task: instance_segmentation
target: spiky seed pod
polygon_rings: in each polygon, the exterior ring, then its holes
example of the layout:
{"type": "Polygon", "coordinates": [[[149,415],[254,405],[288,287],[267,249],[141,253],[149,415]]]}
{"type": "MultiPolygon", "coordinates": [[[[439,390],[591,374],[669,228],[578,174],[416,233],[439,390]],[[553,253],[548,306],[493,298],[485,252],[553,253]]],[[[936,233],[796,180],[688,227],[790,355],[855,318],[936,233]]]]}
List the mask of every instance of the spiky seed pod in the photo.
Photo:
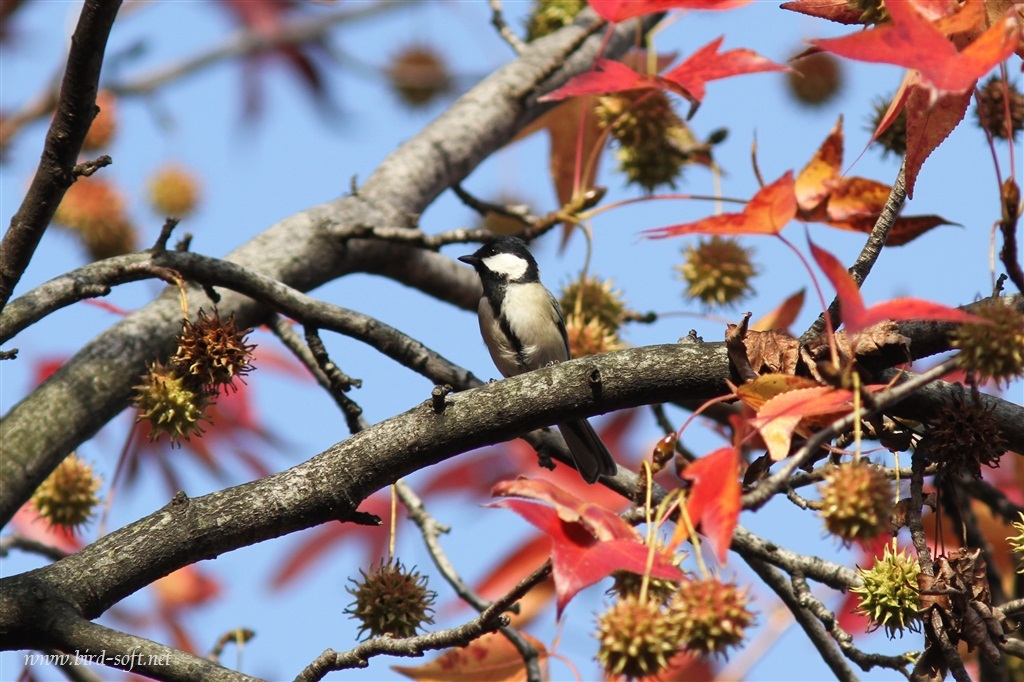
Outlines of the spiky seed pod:
{"type": "Polygon", "coordinates": [[[660,91],[629,91],[599,98],[595,110],[599,126],[609,130],[610,137],[620,146],[616,153],[621,169],[626,175],[629,183],[639,185],[649,192],[663,185],[674,186],[689,158],[678,142],[679,130],[685,128],[685,124],[676,112],[672,101],[667,94],[660,91]]]}
{"type": "Polygon", "coordinates": [[[73,532],[91,517],[94,509],[100,503],[97,494],[102,482],[100,477],[94,473],[90,465],[73,453],[60,463],[57,467],[34,492],[30,501],[39,516],[47,520],[51,526],[65,529],[73,532]]]}
{"type": "Polygon", "coordinates": [[[952,403],[943,405],[927,423],[927,429],[916,450],[929,461],[938,464],[940,472],[954,474],[966,471],[977,478],[981,478],[981,465],[996,467],[1009,446],[1001,432],[999,420],[993,415],[994,406],[988,409],[974,400],[966,401],[962,392],[955,392],[952,403]]]}
{"type": "Polygon", "coordinates": [[[609,330],[599,320],[594,319],[584,322],[581,316],[570,314],[565,319],[566,331],[572,358],[577,358],[619,350],[623,347],[617,334],[609,330]]]}
{"type": "Polygon", "coordinates": [[[102,178],[90,176],[79,178],[66,192],[54,215],[54,223],[77,233],[93,259],[97,260],[135,251],[136,233],[125,213],[125,198],[115,186],[102,178]]]}
{"type": "Polygon", "coordinates": [[[612,332],[618,331],[624,319],[626,310],[621,291],[614,289],[614,280],[603,280],[597,276],[584,276],[571,282],[564,287],[559,302],[566,315],[580,315],[586,320],[597,320],[604,327],[612,332]]]}
{"type": "Polygon", "coordinates": [[[888,11],[885,6],[885,0],[847,0],[847,4],[852,7],[861,10],[860,23],[870,25],[889,22],[890,18],[888,11]]]}
{"type": "Polygon", "coordinates": [[[109,91],[102,90],[97,93],[96,105],[99,110],[88,131],[82,146],[82,152],[92,152],[102,149],[110,144],[116,132],[118,120],[116,102],[116,96],[109,91]]]}
{"type": "Polygon", "coordinates": [[[978,92],[975,111],[979,127],[985,130],[993,137],[1004,139],[1011,137],[1015,140],[1018,134],[1024,127],[1024,97],[1015,84],[1007,83],[999,76],[992,76],[978,92]],[[1009,136],[1007,128],[1007,108],[1009,112],[1009,136]]]}
{"type": "MultiPolygon", "coordinates": [[[[899,112],[889,126],[876,138],[870,143],[881,147],[883,159],[891,153],[898,157],[904,156],[907,148],[907,115],[905,106],[899,112]]],[[[874,111],[867,128],[869,132],[874,133],[890,105],[890,99],[880,99],[873,102],[874,111]]]]}
{"type": "MultiPolygon", "coordinates": [[[[639,596],[642,588],[643,576],[623,570],[613,572],[614,582],[608,592],[609,594],[616,595],[620,598],[628,596],[639,596]]],[[[662,605],[666,604],[671,596],[678,590],[679,582],[657,578],[650,578],[648,582],[647,593],[649,599],[662,605]]],[[[655,551],[678,567],[684,557],[668,550],[664,545],[659,542],[655,551]]]]}
{"type": "Polygon", "coordinates": [[[746,629],[753,624],[754,615],[747,607],[749,601],[746,589],[740,589],[734,584],[721,582],[715,579],[684,581],[672,599],[669,606],[672,619],[678,624],[680,641],[684,650],[702,656],[725,654],[728,649],[741,643],[744,638],[746,629]]]}
{"type": "Polygon", "coordinates": [[[1018,555],[1019,570],[1016,572],[1024,574],[1024,512],[1019,512],[1020,522],[1013,522],[1012,526],[1017,533],[1015,536],[1011,536],[1007,538],[1013,554],[1018,555]]]}
{"type": "Polygon", "coordinates": [[[150,440],[157,440],[162,433],[167,433],[173,445],[180,439],[190,440],[191,436],[204,433],[200,421],[210,421],[204,413],[212,401],[211,396],[196,382],[180,374],[176,365],[165,366],[154,362],[140,384],[135,386],[134,404],[138,410],[137,421],[147,421],[151,428],[150,440]]]}
{"type": "Polygon", "coordinates": [[[403,103],[415,108],[424,107],[451,90],[452,80],[448,68],[442,55],[432,47],[425,45],[412,45],[403,49],[394,56],[387,72],[391,86],[403,103]]]}
{"type": "Polygon", "coordinates": [[[861,586],[850,588],[851,592],[859,596],[860,602],[856,611],[871,620],[871,631],[883,627],[890,638],[908,628],[913,631],[919,630],[918,614],[919,600],[918,576],[920,569],[918,562],[905,550],[895,554],[887,544],[882,558],[877,558],[870,569],[857,568],[857,572],[864,582],[861,586]]]}
{"type": "Polygon", "coordinates": [[[793,63],[793,70],[786,75],[790,93],[801,103],[812,106],[819,106],[833,100],[841,89],[843,82],[842,68],[838,60],[824,51],[801,58],[793,63]]]}
{"type": "Polygon", "coordinates": [[[684,263],[677,267],[688,286],[685,295],[692,300],[698,300],[707,307],[726,306],[738,303],[755,291],[749,282],[758,272],[751,259],[754,249],[741,246],[738,241],[730,237],[720,237],[716,235],[706,239],[702,238],[697,244],[686,247],[683,253],[684,263]]]}
{"type": "Polygon", "coordinates": [[[618,599],[598,619],[597,637],[600,643],[597,659],[609,678],[623,677],[632,680],[654,676],[665,670],[677,650],[678,628],[658,601],[649,598],[642,600],[636,595],[626,595],[618,599]]]}
{"type": "Polygon", "coordinates": [[[883,469],[862,458],[845,462],[828,470],[819,489],[822,498],[820,516],[824,519],[827,530],[845,542],[872,539],[890,528],[890,520],[894,507],[894,491],[892,482],[886,477],[883,469]]]}
{"type": "Polygon", "coordinates": [[[958,359],[961,367],[984,380],[990,379],[999,384],[1004,381],[1008,384],[1012,378],[1024,376],[1024,315],[1011,306],[1005,305],[993,298],[971,310],[976,315],[987,320],[992,324],[961,324],[954,333],[951,345],[961,350],[958,359]]]}
{"type": "Polygon", "coordinates": [[[424,624],[433,624],[433,605],[436,593],[426,588],[427,580],[413,569],[408,571],[399,560],[394,559],[387,562],[381,561],[380,565],[368,574],[360,568],[361,580],[350,579],[354,587],[345,587],[347,591],[355,597],[355,601],[344,612],[361,622],[360,637],[366,632],[372,637],[390,635],[396,637],[412,637],[424,624]]]}
{"type": "Polygon", "coordinates": [[[578,13],[586,5],[585,0],[534,0],[532,9],[527,22],[527,41],[531,41],[549,34],[572,23],[578,13]]]}
{"type": "Polygon", "coordinates": [[[149,199],[152,209],[159,215],[181,218],[194,212],[200,200],[200,185],[194,174],[180,165],[174,164],[168,164],[156,170],[150,178],[148,183],[149,199]]]}
{"type": "Polygon", "coordinates": [[[242,331],[238,330],[233,315],[226,320],[221,319],[217,310],[212,317],[200,308],[195,323],[185,318],[182,330],[177,338],[178,346],[173,360],[184,372],[196,378],[197,382],[212,392],[216,392],[220,387],[233,388],[234,377],[243,377],[253,369],[250,362],[255,345],[246,343],[246,336],[252,332],[252,328],[242,331]]]}

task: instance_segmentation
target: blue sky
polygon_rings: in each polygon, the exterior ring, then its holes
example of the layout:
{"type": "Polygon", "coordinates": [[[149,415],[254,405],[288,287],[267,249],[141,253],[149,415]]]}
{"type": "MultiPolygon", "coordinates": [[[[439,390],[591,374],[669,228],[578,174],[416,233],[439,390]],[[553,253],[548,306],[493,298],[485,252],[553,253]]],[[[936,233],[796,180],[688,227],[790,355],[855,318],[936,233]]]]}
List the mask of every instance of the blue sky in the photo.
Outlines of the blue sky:
{"type": "MultiPolygon", "coordinates": [[[[513,57],[491,27],[484,0],[409,3],[335,31],[330,40],[338,59],[324,68],[336,114],[326,116],[288,72],[273,63],[260,74],[266,102],[260,119],[246,124],[241,117],[241,68],[223,62],[146,97],[120,102],[121,129],[110,151],[115,163],[104,171],[134,197],[143,196],[147,175],[166,161],[182,163],[202,177],[204,198],[200,210],[178,229],[193,233],[192,250],[220,257],[284,217],[347,192],[353,178],[364,180],[387,154],[444,109],[443,102],[416,112],[399,107],[385,80],[364,65],[383,66],[404,45],[426,42],[442,51],[463,89],[513,57]]],[[[759,74],[713,83],[692,125],[699,138],[724,125],[730,138],[716,149],[725,196],[747,198],[757,190],[749,153],[756,135],[760,168],[768,181],[805,165],[842,113],[845,118],[846,162],[853,174],[890,183],[899,165],[871,150],[856,158],[869,139],[866,121],[874,98],[894,92],[903,75],[896,67],[846,64],[842,97],[818,110],[800,107],[787,95],[781,74],[759,74]]],[[[266,593],[268,578],[298,538],[291,537],[226,554],[208,565],[221,579],[226,598],[191,615],[186,622],[204,646],[231,627],[246,626],[258,631],[243,655],[242,671],[272,678],[292,677],[327,646],[342,650],[355,645],[357,625],[342,613],[350,598],[343,588],[360,565],[361,552],[335,550],[310,579],[282,593],[266,593]]],[[[943,227],[905,247],[886,250],[863,290],[868,303],[904,294],[956,305],[990,293],[989,234],[999,208],[991,156],[970,116],[926,162],[906,214],[939,214],[963,227],[943,227]]],[[[693,328],[707,340],[721,340],[724,325],[681,297],[683,286],[675,274],[684,240],[642,241],[637,236],[645,228],[696,220],[714,212],[712,203],[660,200],[610,211],[593,220],[596,242],[592,270],[614,279],[632,308],[662,314],[658,324],[631,326],[624,338],[633,345],[673,342],[693,328]]],[[[477,334],[476,319],[406,288],[365,275],[321,287],[314,295],[377,316],[483,377],[496,376],[477,334]]],[[[226,13],[213,2],[127,3],[114,29],[107,55],[121,57],[104,75],[129,78],[221,42],[231,26],[226,13]]],[[[677,16],[657,35],[656,48],[686,54],[724,34],[724,48],[747,47],[781,63],[801,49],[801,40],[845,34],[850,29],[777,9],[774,2],[756,2],[735,11],[677,16]]],[[[249,382],[269,427],[286,438],[284,450],[267,459],[280,468],[305,460],[347,435],[334,403],[310,384],[258,370],[249,382]]],[[[0,110],[10,111],[32,97],[61,64],[65,39],[77,20],[78,3],[46,2],[23,8],[13,42],[0,49],[0,110]]],[[[503,510],[479,510],[482,499],[435,504],[430,511],[454,530],[442,542],[469,581],[480,578],[529,527],[503,510]]],[[[5,413],[28,389],[33,360],[70,353],[116,320],[110,313],[85,304],[55,314],[16,338],[20,360],[1,364],[0,406],[5,413]]],[[[332,357],[365,383],[355,396],[371,424],[425,399],[429,383],[349,340],[327,338],[332,357]]],[[[492,156],[463,185],[480,198],[513,193],[542,210],[554,209],[554,195],[546,175],[547,140],[536,135],[492,156]]],[[[740,519],[748,528],[798,551],[850,561],[851,554],[823,535],[819,522],[782,501],[740,519]]],[[[772,239],[748,240],[763,266],[756,298],[720,315],[733,319],[749,309],[756,319],[810,281],[794,255],[772,239]]],[[[800,631],[790,626],[749,671],[749,679],[820,679],[829,673],[800,631]]],[[[602,588],[590,588],[568,608],[558,651],[572,659],[586,679],[597,675],[591,613],[603,608],[602,588]]],[[[24,130],[9,150],[0,178],[0,217],[8,224],[37,161],[46,125],[41,121],[24,130]]],[[[66,233],[50,230],[15,295],[85,262],[79,247],[66,233]]],[[[155,476],[143,477],[135,488],[119,491],[110,521],[116,527],[165,504],[166,492],[155,476]]],[[[583,241],[576,238],[561,255],[552,236],[536,247],[543,277],[552,289],[564,284],[583,266],[583,241]]],[[[129,418],[125,414],[79,451],[109,477],[129,418]]],[[[422,228],[431,232],[475,224],[475,216],[448,192],[422,215],[422,228]]],[[[812,238],[849,264],[858,253],[864,237],[813,224],[812,238]]],[[[774,623],[776,602],[735,556],[722,574],[752,585],[760,624],[774,623]]],[[[128,310],[145,304],[160,287],[144,282],[119,288],[108,300],[128,310]]],[[[430,561],[411,525],[400,533],[399,556],[426,571],[430,561]]],[[[146,246],[153,241],[162,221],[136,199],[131,210],[146,246]]],[[[708,195],[716,191],[710,171],[691,167],[679,191],[708,195]]],[[[632,196],[608,155],[600,177],[612,200],[632,196]]],[[[333,675],[338,679],[398,679],[381,657],[366,670],[333,675]]],[[[720,444],[710,432],[697,427],[685,436],[689,448],[706,453],[720,444]]],[[[186,479],[191,497],[219,489],[224,483],[198,472],[186,479]]],[[[549,642],[558,631],[553,611],[540,617],[531,633],[549,642]]],[[[634,447],[646,452],[658,434],[647,416],[634,447]]],[[[14,676],[21,654],[0,654],[0,679],[14,676]]],[[[527,2],[505,2],[509,23],[520,28],[527,2]]],[[[0,564],[6,574],[37,564],[34,559],[16,555],[0,564]]],[[[810,296],[794,331],[805,329],[819,311],[810,296]]],[[[894,652],[900,646],[875,635],[864,648],[894,652]]],[[[436,575],[431,584],[446,605],[454,598],[436,575]]],[[[803,246],[802,228],[793,224],[786,236],[803,246]]],[[[554,678],[569,677],[568,667],[553,661],[554,678]]],[[[453,257],[473,250],[457,244],[443,251],[453,257]]],[[[127,603],[143,608],[150,597],[138,593],[127,603]]],[[[257,331],[255,341],[274,347],[271,335],[257,331]]],[[[1005,395],[1021,401],[1019,381],[1005,395]]],[[[238,468],[233,483],[247,475],[238,468]]]]}

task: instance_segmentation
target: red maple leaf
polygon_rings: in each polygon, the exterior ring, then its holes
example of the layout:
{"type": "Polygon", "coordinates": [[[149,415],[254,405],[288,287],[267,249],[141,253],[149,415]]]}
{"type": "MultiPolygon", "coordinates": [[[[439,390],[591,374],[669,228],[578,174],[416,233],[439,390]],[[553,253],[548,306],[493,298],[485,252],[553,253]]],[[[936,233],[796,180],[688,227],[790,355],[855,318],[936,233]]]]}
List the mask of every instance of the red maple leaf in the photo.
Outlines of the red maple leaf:
{"type": "Polygon", "coordinates": [[[727,10],[747,4],[751,0],[590,0],[589,4],[599,16],[610,22],[615,23],[639,16],[678,9],[703,10],[727,10]]]}
{"type": "MultiPolygon", "coordinates": [[[[501,498],[490,505],[510,509],[551,537],[552,544],[551,555],[553,576],[557,598],[557,611],[559,615],[575,594],[620,569],[640,574],[646,572],[650,550],[637,531],[608,508],[581,500],[545,480],[521,478],[515,481],[506,481],[495,486],[493,495],[501,498]]],[[[684,576],[667,552],[655,552],[650,576],[679,582],[684,576]]]]}
{"type": "Polygon", "coordinates": [[[886,3],[892,22],[864,31],[844,37],[811,41],[817,47],[841,56],[860,61],[891,64],[918,70],[932,91],[960,93],[972,89],[978,79],[1012,54],[1020,39],[1020,27],[1015,14],[1008,13],[961,50],[918,10],[914,2],[886,3]]]}
{"type": "Polygon", "coordinates": [[[717,52],[725,37],[719,37],[696,51],[681,63],[661,76],[641,74],[623,63],[603,59],[596,62],[593,70],[570,79],[564,86],[542,97],[540,101],[554,101],[585,94],[609,94],[617,92],[651,89],[664,89],[679,94],[695,105],[703,99],[707,82],[750,73],[786,70],[787,67],[777,64],[751,50],[742,48],[732,49],[722,53],[717,52]]]}
{"type": "Polygon", "coordinates": [[[852,335],[878,322],[889,320],[930,320],[963,323],[986,324],[981,318],[961,310],[925,300],[913,298],[897,298],[866,308],[858,286],[844,266],[831,254],[808,240],[813,257],[834,287],[841,303],[842,319],[848,333],[852,335]]]}
{"type": "Polygon", "coordinates": [[[699,101],[703,99],[705,92],[705,83],[743,74],[759,72],[784,71],[789,68],[778,64],[748,49],[738,48],[719,53],[718,51],[724,39],[723,35],[697,50],[679,65],[666,73],[664,78],[677,84],[691,94],[699,101]]]}
{"type": "Polygon", "coordinates": [[[749,235],[762,234],[778,234],[796,214],[797,204],[794,189],[794,174],[790,171],[774,182],[760,189],[750,200],[741,213],[726,213],[706,218],[695,222],[650,229],[642,233],[646,238],[657,239],[688,234],[749,235]]]}
{"type": "MultiPolygon", "coordinates": [[[[739,454],[733,447],[726,447],[715,451],[689,465],[681,474],[682,478],[692,481],[693,485],[687,498],[686,510],[691,521],[708,539],[720,563],[725,565],[728,552],[741,507],[741,492],[738,478],[739,454]]],[[[685,524],[678,523],[673,539],[672,546],[686,538],[685,524]]]]}

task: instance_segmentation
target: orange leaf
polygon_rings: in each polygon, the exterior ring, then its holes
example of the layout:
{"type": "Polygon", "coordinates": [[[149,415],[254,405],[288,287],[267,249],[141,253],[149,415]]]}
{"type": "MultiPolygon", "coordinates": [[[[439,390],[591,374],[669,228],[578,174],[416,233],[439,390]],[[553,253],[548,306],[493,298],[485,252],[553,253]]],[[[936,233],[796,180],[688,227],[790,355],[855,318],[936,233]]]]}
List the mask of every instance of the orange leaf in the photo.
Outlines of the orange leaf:
{"type": "Polygon", "coordinates": [[[799,389],[805,389],[820,386],[817,382],[810,378],[787,374],[772,373],[762,375],[751,381],[737,388],[735,392],[738,398],[756,411],[761,409],[765,403],[776,396],[799,389]]]}
{"type": "Polygon", "coordinates": [[[556,101],[572,97],[590,94],[601,95],[619,92],[652,89],[663,89],[673,91],[688,99],[693,99],[686,89],[677,83],[657,75],[646,75],[638,73],[624,63],[603,59],[595,61],[594,69],[574,77],[561,87],[539,98],[540,101],[556,101]]]}
{"type": "Polygon", "coordinates": [[[841,171],[844,149],[842,124],[844,119],[840,116],[837,122],[810,162],[797,175],[794,186],[795,195],[802,219],[816,221],[820,211],[815,210],[823,206],[831,194],[833,181],[838,178],[841,171]]]}
{"type": "Polygon", "coordinates": [[[862,12],[846,0],[793,0],[781,4],[780,8],[801,13],[810,16],[827,19],[841,24],[861,24],[862,12]]]}
{"type": "Polygon", "coordinates": [[[813,425],[807,421],[809,417],[825,418],[812,423],[818,425],[828,423],[852,410],[852,392],[824,386],[816,386],[791,391],[774,397],[765,403],[751,422],[753,426],[759,430],[773,460],[778,461],[785,458],[789,452],[793,434],[801,425],[805,427],[813,425]]]}
{"type": "Polygon", "coordinates": [[[961,51],[931,22],[926,19],[912,2],[895,2],[885,4],[892,18],[891,23],[844,37],[811,41],[818,47],[838,55],[861,61],[892,64],[918,70],[929,87],[936,92],[962,92],[970,90],[978,79],[1011,54],[1020,39],[1020,28],[1015,15],[1009,13],[961,51]]]}
{"type": "Polygon", "coordinates": [[[726,213],[694,222],[646,230],[642,234],[648,238],[656,239],[689,234],[716,234],[721,235],[762,234],[778,234],[795,215],[797,207],[794,191],[793,173],[789,171],[776,181],[760,189],[751,199],[740,213],[726,213]]]}
{"type": "Polygon", "coordinates": [[[889,320],[895,321],[920,319],[951,322],[984,324],[981,318],[963,311],[936,303],[919,299],[909,298],[895,299],[878,304],[869,308],[865,308],[858,286],[844,266],[831,254],[808,240],[813,257],[834,287],[841,303],[842,311],[842,319],[848,333],[852,335],[878,322],[889,320]]]}
{"type": "Polygon", "coordinates": [[[665,74],[664,79],[676,83],[699,101],[704,98],[705,90],[705,83],[711,81],[749,73],[788,70],[785,66],[780,65],[748,49],[732,49],[722,53],[717,52],[725,37],[719,37],[696,51],[682,63],[665,74]]]}
{"type": "Polygon", "coordinates": [[[913,83],[908,88],[906,103],[907,120],[906,185],[908,198],[912,198],[918,174],[925,160],[946,138],[964,117],[970,102],[972,94],[970,90],[958,93],[944,93],[935,98],[933,92],[922,85],[913,83]]]}
{"type": "MultiPolygon", "coordinates": [[[[392,666],[393,670],[419,682],[452,682],[466,680],[475,680],[481,682],[513,682],[527,679],[527,673],[522,655],[502,633],[489,633],[473,641],[464,647],[450,649],[434,660],[416,667],[392,666]]],[[[548,653],[543,643],[525,633],[520,633],[537,652],[542,679],[547,679],[548,653]]]]}
{"type": "Polygon", "coordinates": [[[788,329],[793,323],[800,312],[804,303],[805,290],[802,289],[789,297],[773,310],[749,327],[750,331],[769,331],[781,329],[788,329]]]}
{"type": "MultiPolygon", "coordinates": [[[[687,513],[692,523],[699,526],[714,550],[719,563],[725,564],[733,533],[738,521],[741,504],[741,492],[738,478],[739,454],[733,447],[726,447],[715,451],[689,465],[681,474],[683,478],[694,482],[687,498],[687,513]]],[[[672,541],[672,548],[687,537],[685,524],[678,522],[672,541]]]]}

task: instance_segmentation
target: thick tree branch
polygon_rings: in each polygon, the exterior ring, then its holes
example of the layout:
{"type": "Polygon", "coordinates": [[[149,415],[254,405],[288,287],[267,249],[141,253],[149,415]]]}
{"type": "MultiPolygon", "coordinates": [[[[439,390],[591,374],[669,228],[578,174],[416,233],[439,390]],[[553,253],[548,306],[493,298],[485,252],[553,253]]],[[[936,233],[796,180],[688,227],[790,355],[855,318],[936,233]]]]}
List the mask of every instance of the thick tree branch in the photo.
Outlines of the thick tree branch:
{"type": "Polygon", "coordinates": [[[83,143],[96,112],[95,102],[107,39],[121,3],[121,0],[85,0],[71,43],[67,65],[58,99],[56,112],[46,137],[39,166],[21,206],[11,219],[11,223],[0,245],[0,311],[4,308],[21,276],[28,265],[43,234],[66,191],[75,180],[74,168],[83,143]]]}
{"type": "MultiPolygon", "coordinates": [[[[308,209],[279,222],[231,254],[229,258],[304,292],[349,272],[372,270],[446,300],[469,307],[479,291],[471,273],[438,254],[373,240],[345,239],[346,228],[369,225],[410,225],[440,193],[469,174],[484,159],[507,142],[526,124],[549,108],[536,99],[591,66],[599,48],[610,59],[624,53],[638,34],[654,26],[657,16],[618,24],[607,43],[597,30],[605,24],[588,10],[572,25],[531,43],[519,58],[476,85],[420,133],[389,155],[354,195],[308,209]]],[[[5,452],[0,473],[16,494],[0,497],[0,524],[5,524],[26,499],[21,491],[34,489],[66,455],[128,405],[132,386],[149,361],[168,354],[179,322],[175,295],[166,295],[120,322],[88,344],[28,396],[12,408],[2,421],[5,452]]],[[[224,315],[234,314],[242,328],[263,320],[267,311],[243,296],[225,295],[218,306],[224,315]]],[[[196,291],[194,303],[200,305],[200,293],[196,291]]]]}

